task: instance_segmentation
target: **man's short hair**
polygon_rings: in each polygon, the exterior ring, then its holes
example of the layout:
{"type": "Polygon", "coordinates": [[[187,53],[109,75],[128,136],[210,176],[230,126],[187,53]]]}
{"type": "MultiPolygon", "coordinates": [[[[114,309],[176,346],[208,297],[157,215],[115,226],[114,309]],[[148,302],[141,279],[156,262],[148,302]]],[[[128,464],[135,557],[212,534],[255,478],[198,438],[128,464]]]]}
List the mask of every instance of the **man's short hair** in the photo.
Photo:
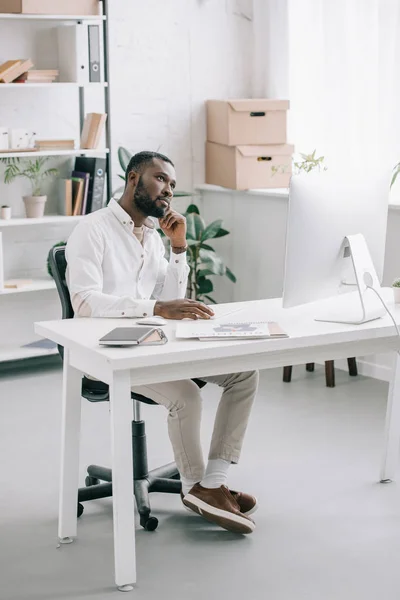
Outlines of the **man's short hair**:
{"type": "Polygon", "coordinates": [[[133,156],[130,160],[126,170],[126,174],[125,176],[127,181],[128,174],[133,171],[141,174],[146,166],[152,163],[153,159],[157,159],[161,160],[170,164],[174,167],[173,162],[169,158],[164,155],[157,152],[147,151],[141,151],[133,156]]]}

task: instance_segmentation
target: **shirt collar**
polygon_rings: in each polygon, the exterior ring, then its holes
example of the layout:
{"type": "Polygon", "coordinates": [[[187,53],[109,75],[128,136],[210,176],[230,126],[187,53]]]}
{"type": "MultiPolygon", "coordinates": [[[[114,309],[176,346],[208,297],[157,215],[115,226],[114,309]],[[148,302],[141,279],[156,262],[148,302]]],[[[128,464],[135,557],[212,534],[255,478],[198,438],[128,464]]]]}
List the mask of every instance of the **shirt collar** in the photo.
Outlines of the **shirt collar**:
{"type": "MultiPolygon", "coordinates": [[[[123,226],[125,228],[132,232],[135,225],[132,218],[130,216],[120,205],[113,197],[109,202],[108,207],[114,215],[123,226]]],[[[144,222],[144,226],[150,231],[147,232],[152,233],[155,228],[155,224],[150,218],[146,218],[144,222]]]]}

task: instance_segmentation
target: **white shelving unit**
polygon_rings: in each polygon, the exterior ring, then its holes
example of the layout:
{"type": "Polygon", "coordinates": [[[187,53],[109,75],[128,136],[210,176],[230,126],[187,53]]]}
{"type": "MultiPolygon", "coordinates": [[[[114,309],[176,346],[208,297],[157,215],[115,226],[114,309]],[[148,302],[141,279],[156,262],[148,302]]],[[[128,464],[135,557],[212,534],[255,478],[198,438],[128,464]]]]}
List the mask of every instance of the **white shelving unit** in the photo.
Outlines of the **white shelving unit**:
{"type": "Polygon", "coordinates": [[[23,226],[35,226],[40,225],[59,224],[76,223],[83,218],[81,215],[76,216],[48,215],[43,217],[34,219],[30,218],[14,218],[7,220],[0,220],[0,229],[5,228],[23,226]]]}
{"type": "Polygon", "coordinates": [[[40,156],[63,156],[67,157],[82,156],[96,156],[109,153],[109,149],[108,148],[104,149],[98,149],[92,150],[88,149],[62,150],[34,151],[36,152],[0,152],[0,158],[9,158],[13,157],[26,158],[32,158],[40,156]]]}
{"type": "Polygon", "coordinates": [[[30,348],[22,347],[11,346],[2,345],[0,348],[0,362],[6,362],[26,359],[44,356],[58,355],[58,348],[52,349],[36,348],[28,347],[30,348]]]}
{"type": "Polygon", "coordinates": [[[20,14],[14,13],[12,14],[4,13],[0,15],[0,20],[21,20],[52,21],[99,21],[106,20],[106,15],[52,15],[30,14],[20,14]]]}
{"type": "Polygon", "coordinates": [[[90,83],[81,84],[73,82],[64,82],[42,83],[28,82],[26,83],[0,83],[1,89],[20,89],[43,88],[77,88],[86,87],[90,88],[103,87],[108,87],[108,82],[90,83]]]}
{"type": "Polygon", "coordinates": [[[5,295],[25,293],[48,290],[52,290],[56,289],[55,283],[52,279],[48,278],[49,279],[40,279],[32,280],[32,283],[19,288],[6,288],[2,291],[0,291],[0,295],[5,295]]]}
{"type": "MultiPolygon", "coordinates": [[[[41,218],[13,218],[9,220],[0,220],[0,231],[3,235],[3,251],[8,267],[5,273],[5,279],[23,279],[32,280],[31,284],[16,288],[7,288],[0,292],[0,363],[56,354],[58,350],[24,346],[38,339],[33,330],[33,322],[40,320],[59,318],[61,313],[55,283],[47,274],[46,269],[47,251],[57,242],[67,239],[73,228],[83,217],[77,216],[47,215],[41,218]]],[[[21,113],[24,106],[35,107],[35,98],[44,98],[40,95],[52,89],[61,93],[76,89],[79,93],[79,123],[81,131],[85,114],[85,91],[103,90],[105,110],[108,115],[106,126],[105,147],[93,150],[77,148],[73,150],[55,150],[28,152],[0,152],[0,158],[34,158],[42,156],[57,157],[106,157],[107,187],[107,196],[110,196],[111,186],[110,133],[110,114],[108,74],[108,29],[107,24],[108,0],[102,0],[103,15],[56,15],[0,14],[0,24],[6,32],[14,21],[16,34],[12,39],[13,54],[18,55],[20,45],[18,41],[19,22],[31,23],[31,26],[21,26],[21,32],[34,31],[50,31],[57,22],[83,22],[99,24],[102,37],[102,53],[104,81],[99,83],[56,82],[50,83],[0,83],[0,106],[2,93],[8,98],[8,93],[13,93],[17,104],[21,98],[21,113]]],[[[7,43],[6,38],[0,34],[0,49],[2,56],[6,55],[7,43]],[[2,39],[6,46],[2,46],[2,39]]],[[[21,37],[21,47],[28,48],[23,37],[21,37]]],[[[35,48],[35,39],[33,34],[30,48],[35,48]]],[[[55,130],[51,137],[58,137],[55,130]]],[[[41,105],[36,108],[40,114],[41,105]]]]}

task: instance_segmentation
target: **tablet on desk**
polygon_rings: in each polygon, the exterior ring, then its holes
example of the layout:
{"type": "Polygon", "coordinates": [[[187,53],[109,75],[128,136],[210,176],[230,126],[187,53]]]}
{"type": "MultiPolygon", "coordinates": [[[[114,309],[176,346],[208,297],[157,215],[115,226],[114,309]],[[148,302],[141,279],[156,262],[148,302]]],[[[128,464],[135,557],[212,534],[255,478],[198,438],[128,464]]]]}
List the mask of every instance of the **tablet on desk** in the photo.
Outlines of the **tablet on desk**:
{"type": "Polygon", "coordinates": [[[130,327],[119,327],[114,329],[100,339],[98,344],[106,346],[122,346],[145,345],[158,345],[165,344],[168,340],[165,334],[162,330],[155,327],[134,326],[130,327]]]}

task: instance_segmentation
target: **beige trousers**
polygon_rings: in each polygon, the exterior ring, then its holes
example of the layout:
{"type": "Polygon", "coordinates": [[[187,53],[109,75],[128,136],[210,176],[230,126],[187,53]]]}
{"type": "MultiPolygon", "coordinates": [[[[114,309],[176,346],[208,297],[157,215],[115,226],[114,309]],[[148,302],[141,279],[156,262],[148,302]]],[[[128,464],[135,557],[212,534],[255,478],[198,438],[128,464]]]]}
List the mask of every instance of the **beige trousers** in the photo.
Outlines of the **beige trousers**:
{"type": "MultiPolygon", "coordinates": [[[[132,386],[132,391],[144,395],[157,403],[165,406],[169,411],[168,422],[168,429],[178,470],[187,479],[199,481],[203,478],[205,470],[204,460],[200,442],[200,431],[202,407],[201,393],[197,385],[191,379],[172,382],[141,386],[132,386]]],[[[216,416],[209,454],[209,459],[221,458],[234,463],[238,462],[251,410],[258,386],[258,371],[200,378],[201,380],[219,385],[223,390],[216,416]]]]}

